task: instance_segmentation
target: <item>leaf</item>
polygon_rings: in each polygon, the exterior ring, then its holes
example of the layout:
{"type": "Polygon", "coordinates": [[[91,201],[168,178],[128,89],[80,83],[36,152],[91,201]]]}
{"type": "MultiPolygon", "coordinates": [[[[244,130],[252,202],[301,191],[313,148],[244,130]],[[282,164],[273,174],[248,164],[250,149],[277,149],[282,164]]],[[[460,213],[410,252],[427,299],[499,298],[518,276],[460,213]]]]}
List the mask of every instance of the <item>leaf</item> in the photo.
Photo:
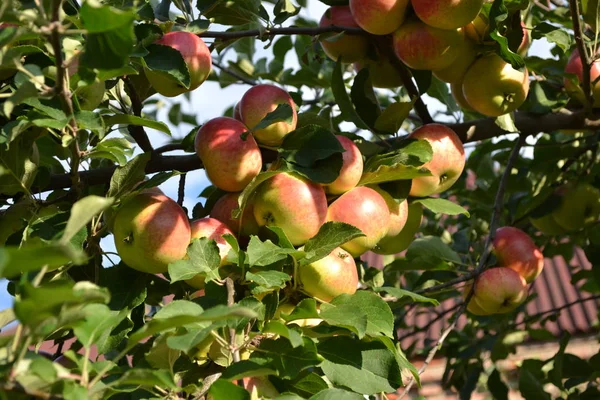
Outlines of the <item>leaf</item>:
{"type": "Polygon", "coordinates": [[[364,396],[338,388],[330,388],[317,393],[308,400],[364,400],[364,396]]]}
{"type": "Polygon", "coordinates": [[[143,59],[146,68],[156,74],[164,75],[167,79],[171,80],[173,84],[182,86],[186,89],[190,87],[191,79],[188,67],[180,51],[170,46],[158,44],[150,44],[145,47],[148,52],[143,59]]]}
{"type": "Polygon", "coordinates": [[[99,214],[110,207],[114,202],[114,198],[108,198],[91,195],[77,201],[73,204],[68,222],[60,242],[66,244],[84,227],[91,221],[93,217],[99,214]]]}
{"type": "Polygon", "coordinates": [[[461,260],[457,253],[455,252],[438,237],[434,236],[427,236],[413,241],[407,250],[406,255],[407,260],[420,269],[430,269],[443,268],[447,269],[445,262],[460,264],[461,260]]]}
{"type": "Polygon", "coordinates": [[[285,122],[289,125],[291,125],[293,120],[294,112],[292,108],[289,104],[285,103],[286,104],[279,104],[275,110],[269,113],[255,126],[250,129],[253,131],[264,129],[275,123],[280,122],[285,122]]]}
{"type": "Polygon", "coordinates": [[[131,190],[140,182],[144,180],[145,176],[145,167],[151,157],[151,153],[144,153],[137,156],[130,161],[123,167],[117,167],[111,178],[109,189],[107,193],[108,197],[120,198],[131,190]]]}
{"type": "Polygon", "coordinates": [[[267,323],[264,327],[262,331],[264,335],[264,333],[270,333],[279,335],[288,339],[293,348],[300,347],[303,343],[301,334],[285,325],[279,321],[272,320],[267,323]]]}
{"type": "Polygon", "coordinates": [[[316,301],[311,298],[301,300],[294,309],[291,314],[287,315],[282,312],[279,316],[287,322],[290,322],[295,320],[315,318],[320,318],[319,314],[317,310],[316,301]]]}
{"type": "Polygon", "coordinates": [[[89,304],[84,309],[85,319],[76,322],[73,327],[73,332],[78,339],[86,348],[90,348],[94,343],[102,351],[111,331],[127,316],[127,310],[115,311],[110,310],[105,304],[89,304]]]}
{"type": "Polygon", "coordinates": [[[25,273],[38,270],[45,266],[50,270],[72,263],[76,265],[81,265],[87,261],[87,256],[83,251],[75,249],[71,244],[54,243],[44,244],[36,244],[26,245],[19,248],[10,246],[4,248],[4,259],[2,264],[0,264],[0,277],[6,277],[11,278],[17,276],[21,273],[25,273]]]}
{"type": "Polygon", "coordinates": [[[7,325],[11,323],[16,320],[16,317],[12,308],[8,308],[1,311],[0,312],[0,330],[4,328],[7,325]]]}
{"type": "Polygon", "coordinates": [[[431,176],[431,173],[426,169],[403,165],[404,164],[396,164],[392,166],[382,165],[373,171],[364,172],[358,185],[360,186],[364,186],[400,180],[407,180],[425,176],[431,176]]]}
{"type": "Polygon", "coordinates": [[[309,264],[325,257],[338,247],[354,238],[364,236],[364,234],[357,228],[349,224],[337,222],[327,222],[320,227],[318,233],[304,245],[305,258],[301,260],[301,265],[309,264]]]}
{"type": "Polygon", "coordinates": [[[291,276],[285,272],[273,271],[260,271],[255,273],[249,272],[246,275],[246,279],[255,283],[259,286],[252,288],[252,293],[257,294],[266,292],[270,291],[274,289],[283,289],[286,285],[287,282],[291,280],[291,276]]]}
{"type": "Polygon", "coordinates": [[[307,369],[318,365],[321,361],[317,354],[316,348],[314,342],[308,338],[303,337],[303,345],[294,348],[287,339],[265,339],[261,341],[258,351],[253,352],[249,361],[256,361],[277,371],[277,375],[282,379],[294,379],[303,371],[307,369]]]}
{"type": "Polygon", "coordinates": [[[127,114],[116,114],[109,116],[104,116],[104,121],[107,127],[115,125],[131,125],[144,126],[149,128],[154,129],[167,134],[170,136],[171,134],[169,127],[165,124],[161,122],[149,119],[127,114]]]}
{"type": "Polygon", "coordinates": [[[525,400],[550,400],[551,396],[544,390],[543,377],[543,373],[541,367],[542,362],[538,360],[525,360],[522,365],[519,371],[519,389],[525,400]]]}
{"type": "Polygon", "coordinates": [[[508,133],[519,133],[520,131],[516,126],[514,119],[514,117],[512,113],[507,113],[496,118],[494,123],[504,131],[508,133]]]}
{"type": "Polygon", "coordinates": [[[168,265],[168,269],[170,278],[172,283],[183,280],[187,280],[192,278],[199,274],[205,274],[207,282],[220,279],[218,270],[221,262],[218,246],[214,240],[206,238],[197,239],[192,241],[187,251],[187,259],[177,261],[168,265]]]}
{"type": "Polygon", "coordinates": [[[258,174],[246,187],[241,193],[238,198],[238,202],[239,208],[232,212],[232,217],[235,219],[239,219],[249,200],[254,194],[259,186],[264,182],[274,176],[281,172],[279,171],[267,171],[258,174]]]}
{"type": "Polygon", "coordinates": [[[339,107],[345,121],[353,122],[359,129],[369,129],[368,125],[364,122],[358,114],[347,92],[343,78],[342,65],[342,60],[338,60],[333,71],[331,79],[331,87],[336,103],[339,107]]]}
{"type": "Polygon", "coordinates": [[[381,114],[377,119],[375,123],[375,130],[391,133],[397,133],[401,128],[403,123],[408,116],[417,98],[413,98],[412,102],[398,102],[390,104],[381,114]]]}
{"type": "Polygon", "coordinates": [[[211,398],[215,400],[250,400],[250,393],[243,388],[229,381],[223,379],[219,379],[210,386],[208,393],[211,398]]]}
{"type": "Polygon", "coordinates": [[[412,203],[417,203],[421,204],[433,212],[437,214],[458,215],[463,214],[470,218],[470,213],[465,209],[461,206],[450,201],[442,198],[425,198],[423,199],[414,200],[412,203]]]}
{"type": "Polygon", "coordinates": [[[363,68],[356,74],[351,90],[351,98],[356,111],[360,117],[370,128],[374,128],[376,122],[381,113],[381,108],[378,101],[371,82],[369,68],[363,68]]]}
{"type": "Polygon", "coordinates": [[[336,297],[329,303],[325,303],[321,305],[320,317],[330,325],[339,326],[350,326],[355,328],[360,339],[366,334],[373,337],[384,335],[389,337],[393,337],[393,315],[389,306],[381,297],[371,292],[361,290],[352,295],[344,294],[336,297]],[[361,314],[366,317],[365,325],[362,324],[362,317],[356,326],[352,323],[361,314]]]}
{"type": "Polygon", "coordinates": [[[499,371],[495,368],[488,378],[487,385],[488,389],[493,396],[495,400],[508,400],[509,391],[506,385],[502,380],[499,371]]]}
{"type": "Polygon", "coordinates": [[[385,292],[394,297],[398,299],[405,297],[411,298],[414,302],[421,303],[429,303],[435,306],[439,306],[439,302],[435,299],[429,298],[403,289],[392,287],[382,287],[373,289],[377,292],[385,292]]]}
{"type": "Polygon", "coordinates": [[[252,236],[248,245],[247,253],[250,266],[266,266],[285,259],[289,255],[297,253],[298,251],[294,249],[282,248],[276,245],[269,240],[262,242],[257,236],[252,236]]]}
{"type": "Polygon", "coordinates": [[[554,43],[565,53],[571,48],[572,42],[571,37],[568,32],[561,27],[557,27],[546,22],[542,22],[537,24],[531,33],[531,36],[533,40],[545,38],[549,42],[554,43]]]}
{"type": "Polygon", "coordinates": [[[375,341],[366,343],[352,338],[339,336],[318,343],[318,353],[326,359],[321,364],[321,368],[329,380],[333,385],[346,387],[355,392],[366,395],[370,395],[382,392],[392,393],[402,385],[400,370],[393,353],[381,342],[375,341]]]}
{"type": "Polygon", "coordinates": [[[112,384],[117,385],[124,385],[122,386],[132,385],[144,387],[152,387],[157,386],[166,389],[176,389],[177,386],[168,370],[155,370],[139,368],[135,368],[133,369],[129,369],[117,380],[112,384]]]}

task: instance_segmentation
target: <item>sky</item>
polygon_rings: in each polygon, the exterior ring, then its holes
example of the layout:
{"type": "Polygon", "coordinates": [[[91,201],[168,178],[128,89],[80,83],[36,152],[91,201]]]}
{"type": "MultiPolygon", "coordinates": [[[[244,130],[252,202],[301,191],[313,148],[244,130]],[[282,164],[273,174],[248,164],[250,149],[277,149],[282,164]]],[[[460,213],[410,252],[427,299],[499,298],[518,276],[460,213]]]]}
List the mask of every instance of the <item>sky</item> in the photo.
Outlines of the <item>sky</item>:
{"type": "MultiPolygon", "coordinates": [[[[182,99],[182,111],[197,116],[198,123],[203,123],[212,118],[222,116],[227,109],[237,102],[250,87],[246,84],[234,84],[222,89],[217,82],[207,81],[192,93],[190,102],[182,99]]],[[[203,170],[192,171],[187,174],[184,205],[190,212],[200,200],[198,196],[209,183],[203,170]]],[[[156,148],[173,140],[183,138],[191,129],[190,125],[185,124],[179,128],[169,124],[165,110],[158,113],[158,120],[171,125],[172,139],[163,133],[147,129],[151,143],[156,148]]],[[[308,7],[302,10],[301,15],[306,18],[318,21],[328,7],[317,0],[308,0],[308,7]]],[[[551,57],[549,44],[544,40],[533,41],[529,54],[546,58],[551,57]]],[[[177,199],[179,177],[174,177],[160,186],[164,193],[171,198],[177,199]]],[[[6,293],[6,281],[0,281],[0,310],[11,307],[13,298],[6,293]]],[[[425,96],[424,100],[432,112],[441,109],[441,104],[436,100],[425,96]]],[[[104,251],[115,252],[112,236],[103,239],[101,244],[104,251]]],[[[299,66],[295,55],[289,54],[285,61],[286,66],[293,68],[299,66]]],[[[259,42],[257,58],[271,55],[269,51],[262,50],[259,42]]],[[[113,261],[118,261],[117,256],[110,256],[113,261]]],[[[180,152],[173,152],[168,155],[184,154],[180,152]]],[[[166,103],[171,100],[162,98],[166,103]]],[[[157,94],[155,97],[160,98],[157,94]]]]}

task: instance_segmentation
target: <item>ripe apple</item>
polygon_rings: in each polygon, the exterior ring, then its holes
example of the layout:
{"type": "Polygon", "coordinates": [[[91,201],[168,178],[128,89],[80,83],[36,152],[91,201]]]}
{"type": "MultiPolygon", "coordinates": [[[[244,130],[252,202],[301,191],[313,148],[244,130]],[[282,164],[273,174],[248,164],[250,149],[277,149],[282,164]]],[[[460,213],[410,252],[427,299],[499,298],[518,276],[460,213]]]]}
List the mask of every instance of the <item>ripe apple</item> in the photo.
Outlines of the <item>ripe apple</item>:
{"type": "Polygon", "coordinates": [[[407,249],[414,240],[416,232],[417,233],[421,225],[423,217],[423,208],[419,203],[409,204],[408,206],[406,223],[401,231],[398,235],[391,237],[387,236],[380,240],[377,245],[372,251],[378,254],[385,255],[393,255],[398,254],[407,249]]]}
{"type": "MultiPolygon", "coordinates": [[[[512,269],[504,267],[496,267],[484,271],[475,281],[475,286],[474,293],[467,307],[468,311],[476,315],[482,316],[487,315],[506,313],[511,311],[518,307],[527,297],[527,285],[525,279],[512,269]]],[[[472,283],[465,286],[464,297],[466,298],[471,289],[472,283]]]]}
{"type": "Polygon", "coordinates": [[[355,71],[357,72],[366,67],[369,68],[371,82],[373,87],[386,89],[397,88],[403,85],[403,80],[398,70],[390,61],[387,57],[381,55],[377,60],[365,59],[354,64],[355,71]]]}
{"type": "Polygon", "coordinates": [[[463,93],[463,84],[462,80],[457,82],[450,85],[452,94],[456,102],[463,110],[470,111],[474,111],[474,110],[467,101],[463,93]]]}
{"type": "Polygon", "coordinates": [[[369,186],[382,196],[388,207],[390,213],[390,217],[388,231],[385,237],[396,237],[403,229],[406,224],[408,216],[408,202],[405,200],[399,202],[395,199],[386,191],[382,189],[377,185],[369,186]]]}
{"type": "Polygon", "coordinates": [[[241,122],[242,122],[242,120],[240,110],[240,104],[238,101],[234,107],[233,114],[233,118],[241,122]]]}
{"type": "Polygon", "coordinates": [[[463,82],[463,94],[468,103],[478,112],[485,115],[496,117],[514,111],[522,105],[528,95],[529,87],[529,81],[527,69],[523,71],[516,70],[499,56],[495,54],[490,54],[476,60],[466,73],[463,82]]]}
{"type": "Polygon", "coordinates": [[[233,211],[239,208],[238,200],[240,193],[227,193],[216,201],[210,213],[210,217],[218,220],[224,223],[231,231],[240,236],[247,237],[251,235],[255,235],[259,232],[259,227],[254,217],[253,207],[254,207],[252,200],[248,202],[240,219],[234,219],[232,215],[233,211]]]}
{"type": "Polygon", "coordinates": [[[337,138],[345,151],[342,155],[343,159],[343,164],[337,179],[331,183],[325,186],[326,192],[330,194],[341,194],[350,190],[356,186],[360,180],[363,172],[363,160],[362,155],[359,149],[352,140],[344,136],[336,135],[337,138]]]}
{"type": "Polygon", "coordinates": [[[246,126],[252,130],[254,136],[259,143],[269,146],[276,146],[280,145],[287,134],[296,129],[297,123],[297,113],[294,101],[286,91],[273,85],[260,84],[253,87],[245,93],[240,101],[240,113],[242,120],[246,126]],[[293,114],[291,123],[284,121],[276,122],[265,128],[254,130],[254,127],[258,124],[270,113],[276,110],[280,104],[290,104],[293,114]]]}
{"type": "Polygon", "coordinates": [[[459,28],[464,26],[471,22],[479,13],[485,0],[455,0],[451,1],[445,0],[411,0],[413,8],[417,16],[425,23],[436,28],[449,30],[459,28]]]}
{"type": "Polygon", "coordinates": [[[113,228],[114,240],[117,251],[123,262],[132,268],[142,272],[157,274],[166,272],[169,264],[185,257],[191,237],[191,231],[188,219],[182,208],[174,201],[166,196],[152,193],[142,192],[126,201],[116,213],[113,228]]]}
{"type": "Polygon", "coordinates": [[[302,287],[305,292],[319,301],[324,302],[329,302],[341,294],[355,294],[358,284],[358,275],[355,262],[352,256],[347,252],[341,248],[336,248],[326,257],[307,265],[303,265],[298,268],[298,274],[297,278],[302,287]]]}
{"type": "MultiPolygon", "coordinates": [[[[336,62],[341,57],[343,62],[352,63],[363,59],[367,54],[369,50],[369,41],[365,36],[353,35],[345,35],[340,38],[339,34],[333,37],[321,38],[320,43],[326,55],[336,62]]],[[[320,21],[320,27],[333,25],[347,27],[359,27],[352,15],[350,8],[347,6],[332,6],[325,12],[320,21]]]]}
{"type": "MultiPolygon", "coordinates": [[[[229,252],[232,248],[230,244],[222,237],[226,234],[234,235],[232,231],[225,224],[218,220],[213,218],[204,218],[195,220],[190,223],[191,231],[191,239],[207,238],[215,241],[218,247],[221,260],[221,267],[227,263],[226,258],[229,252]]],[[[197,289],[204,289],[205,275],[199,274],[185,282],[197,289]]]]}
{"type": "Polygon", "coordinates": [[[569,231],[577,231],[598,221],[600,217],[600,189],[597,188],[587,183],[570,184],[563,189],[564,195],[560,206],[554,210],[552,214],[556,222],[563,228],[569,231]]]}
{"type": "Polygon", "coordinates": [[[427,168],[432,174],[432,176],[418,177],[412,180],[410,195],[417,197],[423,197],[440,193],[450,188],[458,179],[464,170],[465,162],[465,156],[463,144],[460,139],[452,129],[440,124],[427,124],[413,132],[409,137],[413,139],[427,140],[430,144],[433,150],[433,157],[429,162],[423,165],[423,168],[427,168]]]}
{"type": "Polygon", "coordinates": [[[231,192],[237,192],[243,190],[248,184],[262,169],[262,158],[260,150],[256,142],[244,124],[232,118],[220,117],[211,120],[204,124],[198,131],[195,138],[195,150],[203,163],[208,177],[214,185],[223,190],[231,192]],[[244,133],[248,136],[243,137],[244,133]]]}
{"type": "Polygon", "coordinates": [[[497,229],[494,238],[493,244],[498,266],[513,269],[523,277],[527,283],[533,282],[537,276],[541,273],[544,266],[544,257],[528,234],[517,228],[507,226],[497,229]]]}
{"type": "MultiPolygon", "coordinates": [[[[581,58],[577,49],[576,48],[571,55],[565,69],[565,74],[572,74],[576,75],[578,84],[583,83],[583,64],[581,58]]],[[[596,61],[591,65],[590,76],[590,81],[592,85],[592,89],[594,98],[594,107],[600,107],[600,81],[597,80],[600,76],[600,61],[596,61]]],[[[580,85],[574,83],[566,76],[564,80],[564,84],[566,91],[580,103],[585,103],[585,95],[580,85]]]]}
{"type": "Polygon", "coordinates": [[[355,21],[361,28],[370,33],[376,35],[386,35],[391,33],[398,29],[404,21],[408,6],[409,0],[350,0],[349,5],[355,21]]]}
{"type": "Polygon", "coordinates": [[[302,245],[316,234],[325,221],[327,214],[327,201],[325,193],[321,186],[301,177],[288,173],[279,173],[261,184],[257,189],[254,200],[254,216],[259,226],[277,226],[283,230],[293,245],[302,245]]]}
{"type": "Polygon", "coordinates": [[[453,83],[462,82],[464,76],[469,68],[475,60],[477,55],[477,52],[475,48],[475,44],[466,37],[459,48],[459,52],[456,60],[447,67],[443,69],[433,71],[433,75],[444,82],[453,83]]]}
{"type": "Polygon", "coordinates": [[[464,35],[462,30],[444,30],[432,27],[418,20],[413,20],[405,23],[393,34],[393,44],[396,56],[412,69],[421,70],[440,70],[448,67],[456,60],[459,55],[461,45],[464,40],[464,35]]]}
{"type": "Polygon", "coordinates": [[[208,77],[211,71],[212,65],[212,61],[210,51],[202,39],[196,35],[189,32],[181,31],[175,31],[164,34],[155,44],[157,44],[171,47],[180,52],[189,72],[190,78],[189,89],[178,83],[174,78],[161,71],[146,70],[146,75],[149,81],[157,92],[162,95],[168,97],[174,97],[187,92],[192,91],[199,87],[208,77]]]}
{"type": "Polygon", "coordinates": [[[357,187],[342,195],[329,206],[327,213],[327,221],[343,222],[354,226],[363,232],[365,236],[356,238],[340,246],[354,257],[358,257],[375,246],[387,233],[389,224],[390,214],[388,207],[383,197],[373,189],[366,187],[357,187]]]}

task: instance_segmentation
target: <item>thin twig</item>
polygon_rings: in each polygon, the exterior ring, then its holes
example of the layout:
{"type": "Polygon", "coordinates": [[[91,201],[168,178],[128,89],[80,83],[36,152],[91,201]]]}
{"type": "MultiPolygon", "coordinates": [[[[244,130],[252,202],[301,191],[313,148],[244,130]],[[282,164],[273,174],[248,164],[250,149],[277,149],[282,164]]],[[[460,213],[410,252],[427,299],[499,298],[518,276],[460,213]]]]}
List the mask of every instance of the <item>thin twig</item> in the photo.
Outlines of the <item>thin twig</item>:
{"type": "Polygon", "coordinates": [[[313,27],[315,28],[305,27],[287,27],[283,28],[257,29],[237,31],[227,31],[223,32],[219,31],[206,31],[198,34],[199,37],[204,38],[211,38],[227,40],[249,37],[267,38],[279,35],[295,35],[316,36],[327,33],[341,33],[343,32],[352,35],[364,35],[369,36],[369,34],[360,28],[339,26],[329,25],[331,26],[313,27]]]}
{"type": "MultiPolygon", "coordinates": [[[[130,134],[138,144],[144,152],[149,152],[153,151],[152,145],[145,130],[142,126],[136,125],[129,125],[128,130],[130,134]]],[[[123,80],[132,103],[132,109],[133,115],[141,117],[142,115],[143,104],[133,84],[129,78],[125,77],[123,80]]]]}
{"type": "Polygon", "coordinates": [[[584,42],[584,36],[583,29],[580,18],[581,12],[580,14],[579,0],[569,0],[569,5],[576,44],[582,63],[583,71],[583,89],[585,97],[587,101],[586,107],[589,111],[593,106],[594,101],[591,87],[591,81],[590,74],[592,61],[584,42]]]}
{"type": "Polygon", "coordinates": [[[224,66],[217,61],[213,59],[212,63],[213,65],[229,75],[247,84],[252,86],[256,86],[258,83],[257,81],[248,78],[239,73],[224,66]]]}
{"type": "Polygon", "coordinates": [[[185,193],[186,177],[187,175],[188,174],[184,173],[180,175],[180,177],[178,189],[178,198],[177,202],[182,208],[185,197],[185,193]]]}
{"type": "MultiPolygon", "coordinates": [[[[229,329],[230,343],[230,349],[232,353],[233,357],[233,362],[236,363],[240,361],[240,356],[239,349],[236,342],[236,331],[235,327],[229,329]]],[[[227,296],[227,303],[230,308],[235,304],[235,290],[234,281],[229,276],[226,280],[227,296]]]]}

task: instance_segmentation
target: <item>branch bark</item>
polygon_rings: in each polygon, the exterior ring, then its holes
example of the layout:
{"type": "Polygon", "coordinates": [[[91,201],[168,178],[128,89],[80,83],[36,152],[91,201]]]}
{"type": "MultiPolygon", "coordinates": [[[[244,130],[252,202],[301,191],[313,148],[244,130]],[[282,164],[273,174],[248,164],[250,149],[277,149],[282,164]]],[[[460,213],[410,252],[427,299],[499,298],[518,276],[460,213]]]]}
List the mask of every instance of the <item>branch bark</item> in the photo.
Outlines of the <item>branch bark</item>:
{"type": "Polygon", "coordinates": [[[204,38],[210,38],[226,40],[237,39],[247,37],[254,37],[263,38],[281,35],[294,35],[317,36],[326,33],[341,33],[343,32],[352,35],[364,35],[369,36],[370,34],[360,28],[329,25],[331,26],[315,27],[295,27],[275,28],[265,29],[261,30],[257,29],[238,31],[219,32],[215,31],[208,31],[198,34],[199,37],[204,38]]]}

